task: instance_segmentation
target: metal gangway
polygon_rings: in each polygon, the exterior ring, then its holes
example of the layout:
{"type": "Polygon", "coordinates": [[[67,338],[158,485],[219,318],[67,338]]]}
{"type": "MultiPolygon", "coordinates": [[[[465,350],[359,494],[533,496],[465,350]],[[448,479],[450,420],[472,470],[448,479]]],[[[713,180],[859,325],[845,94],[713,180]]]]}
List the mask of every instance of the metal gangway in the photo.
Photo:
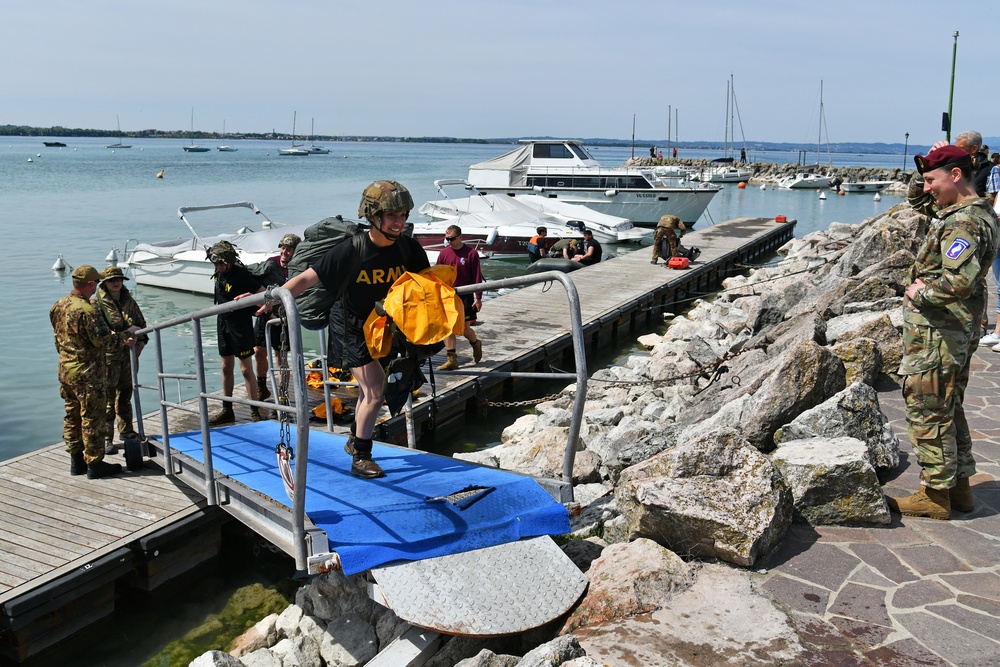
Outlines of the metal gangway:
{"type": "MultiPolygon", "coordinates": [[[[307,369],[299,319],[293,296],[285,288],[272,288],[265,292],[156,323],[139,332],[148,334],[155,355],[156,383],[152,387],[139,384],[133,349],[134,398],[137,427],[146,455],[162,456],[165,472],[201,492],[209,504],[218,506],[294,558],[296,568],[302,576],[340,569],[340,556],[330,549],[329,533],[315,524],[306,511],[307,493],[318,493],[309,487],[310,436],[321,437],[321,432],[311,433],[307,369]],[[267,300],[280,301],[287,326],[287,366],[270,369],[272,387],[276,387],[279,374],[287,374],[288,404],[254,401],[240,396],[228,397],[208,391],[202,340],[202,324],[206,319],[248,307],[258,307],[267,300]],[[209,406],[220,402],[246,405],[278,412],[279,424],[294,437],[293,465],[285,473],[291,506],[222,473],[213,462],[213,430],[209,425],[209,406]],[[194,373],[172,373],[164,371],[163,334],[178,326],[190,326],[194,373]],[[197,415],[201,457],[185,455],[171,446],[172,432],[171,416],[178,412],[197,415]],[[160,434],[155,438],[147,438],[139,389],[156,391],[160,434]],[[193,400],[181,400],[180,383],[194,382],[197,394],[193,400]],[[167,384],[177,383],[177,400],[168,397],[167,384]]],[[[587,580],[546,535],[476,550],[414,561],[392,562],[372,568],[371,596],[416,626],[453,634],[503,634],[534,628],[560,615],[578,599],[587,580]],[[449,590],[435,590],[435,581],[448,581],[451,587],[456,578],[468,577],[471,588],[460,605],[449,608],[449,590]],[[473,600],[478,589],[489,598],[481,600],[485,609],[503,601],[514,612],[498,619],[482,612],[473,600]],[[523,605],[528,590],[553,602],[545,606],[534,599],[523,605]],[[509,600],[498,592],[498,587],[509,589],[509,600]],[[425,600],[438,600],[432,613],[425,600]]],[[[587,369],[579,296],[571,277],[560,272],[548,272],[460,287],[458,294],[560,282],[569,301],[569,330],[574,348],[575,372],[524,372],[465,369],[447,374],[546,380],[563,379],[577,383],[560,482],[541,486],[559,503],[572,501],[572,471],[586,397],[587,369]]],[[[267,329],[267,350],[271,349],[272,330],[282,320],[271,320],[267,329]]],[[[325,380],[324,398],[329,406],[330,387],[341,383],[325,380]]],[[[412,423],[408,424],[409,445],[414,445],[412,423]]],[[[412,395],[404,409],[409,418],[412,395]]]]}

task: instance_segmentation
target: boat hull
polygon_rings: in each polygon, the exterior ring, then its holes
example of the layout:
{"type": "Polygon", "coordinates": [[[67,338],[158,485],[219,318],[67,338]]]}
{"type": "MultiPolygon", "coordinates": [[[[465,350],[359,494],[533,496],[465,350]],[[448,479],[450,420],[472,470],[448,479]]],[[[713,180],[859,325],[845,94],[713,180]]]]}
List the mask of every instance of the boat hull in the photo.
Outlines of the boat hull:
{"type": "Polygon", "coordinates": [[[567,203],[582,205],[601,213],[630,219],[634,224],[654,226],[664,214],[675,215],[687,224],[695,224],[718,191],[719,187],[689,188],[635,189],[607,190],[546,187],[539,191],[531,187],[496,187],[476,185],[477,189],[485,193],[516,197],[520,195],[539,195],[567,203]]]}
{"type": "Polygon", "coordinates": [[[209,152],[210,148],[199,146],[186,146],[183,148],[185,152],[194,153],[200,153],[209,152]]]}
{"type": "Polygon", "coordinates": [[[870,182],[845,182],[840,185],[841,189],[845,192],[877,192],[885,189],[892,184],[892,181],[872,181],[870,182]]]}

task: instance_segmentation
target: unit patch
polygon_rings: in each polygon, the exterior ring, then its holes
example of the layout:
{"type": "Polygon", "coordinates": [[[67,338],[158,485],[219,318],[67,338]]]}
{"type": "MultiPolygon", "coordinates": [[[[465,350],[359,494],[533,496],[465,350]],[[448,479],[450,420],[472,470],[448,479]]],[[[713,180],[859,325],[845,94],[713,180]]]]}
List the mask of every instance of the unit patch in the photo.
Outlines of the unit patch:
{"type": "Polygon", "coordinates": [[[971,243],[967,240],[959,237],[954,240],[946,252],[946,256],[950,259],[955,260],[961,257],[963,253],[971,247],[971,243]]]}

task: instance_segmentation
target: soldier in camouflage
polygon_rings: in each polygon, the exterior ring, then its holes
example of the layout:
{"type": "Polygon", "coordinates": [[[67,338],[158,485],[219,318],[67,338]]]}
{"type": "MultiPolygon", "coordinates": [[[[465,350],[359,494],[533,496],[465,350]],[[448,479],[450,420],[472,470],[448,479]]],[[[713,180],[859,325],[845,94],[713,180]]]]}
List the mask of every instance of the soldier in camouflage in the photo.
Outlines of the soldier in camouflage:
{"type": "Polygon", "coordinates": [[[93,266],[81,265],[72,272],[73,287],[70,294],[56,302],[50,310],[50,319],[54,332],[56,348],[59,354],[59,371],[60,393],[65,402],[64,440],[71,457],[71,475],[87,474],[88,479],[96,479],[116,474],[121,471],[121,465],[105,463],[104,437],[107,401],[107,374],[105,355],[107,351],[114,351],[135,343],[131,331],[114,334],[89,300],[97,289],[97,282],[102,277],[93,266]]]}
{"type": "Polygon", "coordinates": [[[989,271],[996,251],[1000,224],[987,199],[978,197],[971,183],[972,160],[967,153],[954,146],[940,142],[927,155],[914,158],[923,181],[922,193],[912,192],[911,203],[921,212],[935,216],[911,272],[911,282],[904,300],[904,356],[900,366],[909,436],[921,467],[921,489],[910,497],[888,500],[890,509],[906,515],[948,519],[952,509],[965,512],[974,510],[969,478],[975,473],[971,436],[962,406],[972,355],[978,344],[979,327],[986,308],[985,274],[989,271]]]}
{"type": "Polygon", "coordinates": [[[667,214],[661,217],[655,229],[653,242],[652,257],[651,264],[657,264],[661,251],[665,249],[660,247],[665,238],[667,243],[668,258],[676,255],[678,251],[679,239],[677,232],[675,230],[679,229],[683,231],[686,227],[679,217],[667,214]]]}
{"type": "MultiPolygon", "coordinates": [[[[133,387],[131,367],[131,355],[125,346],[106,353],[108,397],[105,426],[107,430],[105,437],[106,453],[113,454],[118,450],[112,443],[116,414],[118,433],[123,441],[129,437],[136,437],[133,421],[132,399],[133,387]]],[[[128,279],[119,267],[109,266],[102,272],[102,281],[91,301],[99,310],[112,332],[121,333],[133,327],[141,329],[146,327],[146,321],[137,303],[123,282],[128,279]]],[[[149,338],[144,334],[137,337],[134,347],[137,359],[149,338]]]]}

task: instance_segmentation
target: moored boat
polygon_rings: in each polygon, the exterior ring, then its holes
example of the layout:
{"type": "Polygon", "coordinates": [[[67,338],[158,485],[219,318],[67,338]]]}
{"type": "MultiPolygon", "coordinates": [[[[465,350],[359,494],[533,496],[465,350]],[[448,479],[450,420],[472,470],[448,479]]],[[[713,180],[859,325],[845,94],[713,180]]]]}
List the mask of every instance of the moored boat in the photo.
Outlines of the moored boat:
{"type": "Polygon", "coordinates": [[[894,183],[891,181],[885,181],[872,180],[868,181],[844,181],[839,188],[845,192],[877,192],[885,189],[894,183]]]}
{"type": "Polygon", "coordinates": [[[834,183],[836,177],[816,174],[811,172],[798,172],[794,176],[790,176],[780,179],[778,182],[779,187],[794,189],[809,189],[830,188],[834,183]]]}
{"type": "Polygon", "coordinates": [[[301,237],[307,225],[280,225],[273,222],[252,203],[244,201],[217,205],[180,207],[177,213],[192,234],[190,238],[138,244],[130,249],[126,246],[123,267],[130,271],[137,284],[208,295],[214,292],[214,265],[206,258],[206,250],[218,241],[227,240],[238,248],[240,261],[247,265],[260,262],[278,254],[278,243],[283,235],[293,232],[301,237]],[[203,236],[197,232],[188,219],[190,213],[204,211],[245,208],[265,219],[257,231],[245,226],[237,232],[203,236]]]}
{"type": "Polygon", "coordinates": [[[510,196],[538,195],[568,203],[583,205],[598,212],[626,218],[636,224],[653,225],[665,214],[674,214],[688,224],[695,223],[722,187],[714,184],[683,181],[665,181],[657,176],[652,168],[622,167],[603,167],[578,140],[523,140],[519,148],[487,161],[471,165],[467,180],[484,193],[510,196]]]}

